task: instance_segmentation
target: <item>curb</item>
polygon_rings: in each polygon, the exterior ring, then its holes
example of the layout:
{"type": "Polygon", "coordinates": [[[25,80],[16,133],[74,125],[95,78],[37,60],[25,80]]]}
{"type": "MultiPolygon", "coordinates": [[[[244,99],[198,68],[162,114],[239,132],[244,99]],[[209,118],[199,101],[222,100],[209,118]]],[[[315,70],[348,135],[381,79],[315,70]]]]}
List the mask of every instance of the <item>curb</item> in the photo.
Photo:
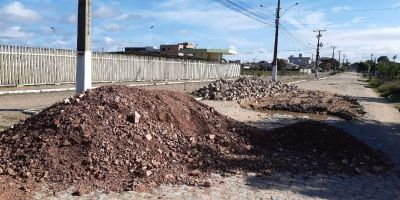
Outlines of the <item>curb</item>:
{"type": "MultiPolygon", "coordinates": [[[[0,95],[6,95],[25,94],[34,94],[45,93],[58,92],[75,91],[75,88],[62,88],[58,89],[47,89],[29,90],[25,90],[5,91],[0,91],[0,95]]],[[[208,80],[185,81],[163,82],[155,83],[142,83],[127,85],[129,87],[134,87],[151,86],[170,85],[175,85],[189,83],[196,83],[211,82],[216,80],[206,79],[208,80]]],[[[96,87],[92,87],[92,89],[98,88],[98,86],[96,87]]],[[[225,79],[228,80],[236,80],[234,79],[225,79]]]]}

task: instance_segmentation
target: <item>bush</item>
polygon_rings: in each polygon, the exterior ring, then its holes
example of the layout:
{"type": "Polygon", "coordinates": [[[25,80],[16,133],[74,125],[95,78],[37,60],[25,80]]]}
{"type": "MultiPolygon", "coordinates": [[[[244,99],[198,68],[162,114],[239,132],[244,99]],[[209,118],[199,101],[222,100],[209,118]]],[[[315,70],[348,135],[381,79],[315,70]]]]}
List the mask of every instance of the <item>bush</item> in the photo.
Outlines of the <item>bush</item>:
{"type": "Polygon", "coordinates": [[[382,93],[382,96],[386,96],[386,97],[391,95],[396,96],[400,96],[400,81],[393,81],[391,82],[387,82],[382,84],[377,88],[378,92],[382,93]]]}

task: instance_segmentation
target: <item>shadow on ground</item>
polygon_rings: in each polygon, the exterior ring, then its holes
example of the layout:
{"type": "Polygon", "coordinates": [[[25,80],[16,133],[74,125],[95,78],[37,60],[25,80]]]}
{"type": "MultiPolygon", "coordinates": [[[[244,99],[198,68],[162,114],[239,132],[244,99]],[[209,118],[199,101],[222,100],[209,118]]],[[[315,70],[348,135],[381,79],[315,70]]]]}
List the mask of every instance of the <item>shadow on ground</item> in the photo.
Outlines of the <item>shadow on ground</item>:
{"type": "MultiPolygon", "coordinates": [[[[382,123],[375,121],[327,121],[327,123],[342,129],[348,132],[374,149],[379,151],[391,159],[392,169],[385,173],[380,175],[375,175],[368,173],[360,175],[351,175],[338,173],[326,174],[316,173],[312,171],[298,174],[284,173],[273,174],[269,176],[251,176],[246,179],[247,185],[256,189],[263,190],[269,190],[288,191],[302,195],[311,198],[338,199],[398,199],[400,195],[400,124],[392,124],[382,123]]],[[[292,124],[296,121],[292,119],[292,124]]]]}

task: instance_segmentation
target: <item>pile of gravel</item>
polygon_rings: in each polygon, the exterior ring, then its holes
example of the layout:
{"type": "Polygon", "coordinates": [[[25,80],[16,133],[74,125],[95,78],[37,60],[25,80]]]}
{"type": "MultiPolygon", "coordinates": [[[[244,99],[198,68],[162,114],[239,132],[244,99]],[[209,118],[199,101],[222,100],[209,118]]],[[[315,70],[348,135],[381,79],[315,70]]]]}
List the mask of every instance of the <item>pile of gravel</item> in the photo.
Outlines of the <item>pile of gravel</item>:
{"type": "Polygon", "coordinates": [[[229,81],[222,79],[211,83],[192,93],[196,96],[202,97],[207,100],[232,101],[244,99],[255,98],[259,98],[268,96],[272,96],[283,93],[297,93],[298,89],[296,86],[292,85],[285,84],[281,82],[275,82],[271,81],[267,82],[257,78],[251,77],[242,77],[234,81],[229,81]]]}

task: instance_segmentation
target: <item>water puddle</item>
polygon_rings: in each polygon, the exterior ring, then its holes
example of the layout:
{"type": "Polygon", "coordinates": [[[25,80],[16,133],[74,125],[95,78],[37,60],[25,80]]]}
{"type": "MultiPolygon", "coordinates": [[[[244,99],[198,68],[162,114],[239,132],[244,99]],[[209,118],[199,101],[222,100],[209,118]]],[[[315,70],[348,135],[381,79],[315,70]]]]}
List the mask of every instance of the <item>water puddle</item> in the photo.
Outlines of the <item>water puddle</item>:
{"type": "Polygon", "coordinates": [[[327,121],[338,120],[342,120],[341,118],[329,115],[321,114],[305,113],[301,113],[286,111],[280,111],[262,110],[257,110],[255,111],[265,113],[274,118],[294,118],[310,120],[321,121],[327,121]]]}
{"type": "Polygon", "coordinates": [[[322,121],[328,123],[334,123],[340,121],[344,121],[344,120],[338,117],[327,115],[322,114],[302,113],[283,111],[259,110],[253,110],[267,115],[266,116],[266,117],[258,121],[249,121],[248,124],[256,127],[264,129],[269,130],[286,126],[292,124],[304,121],[312,120],[313,121],[322,121]]]}

